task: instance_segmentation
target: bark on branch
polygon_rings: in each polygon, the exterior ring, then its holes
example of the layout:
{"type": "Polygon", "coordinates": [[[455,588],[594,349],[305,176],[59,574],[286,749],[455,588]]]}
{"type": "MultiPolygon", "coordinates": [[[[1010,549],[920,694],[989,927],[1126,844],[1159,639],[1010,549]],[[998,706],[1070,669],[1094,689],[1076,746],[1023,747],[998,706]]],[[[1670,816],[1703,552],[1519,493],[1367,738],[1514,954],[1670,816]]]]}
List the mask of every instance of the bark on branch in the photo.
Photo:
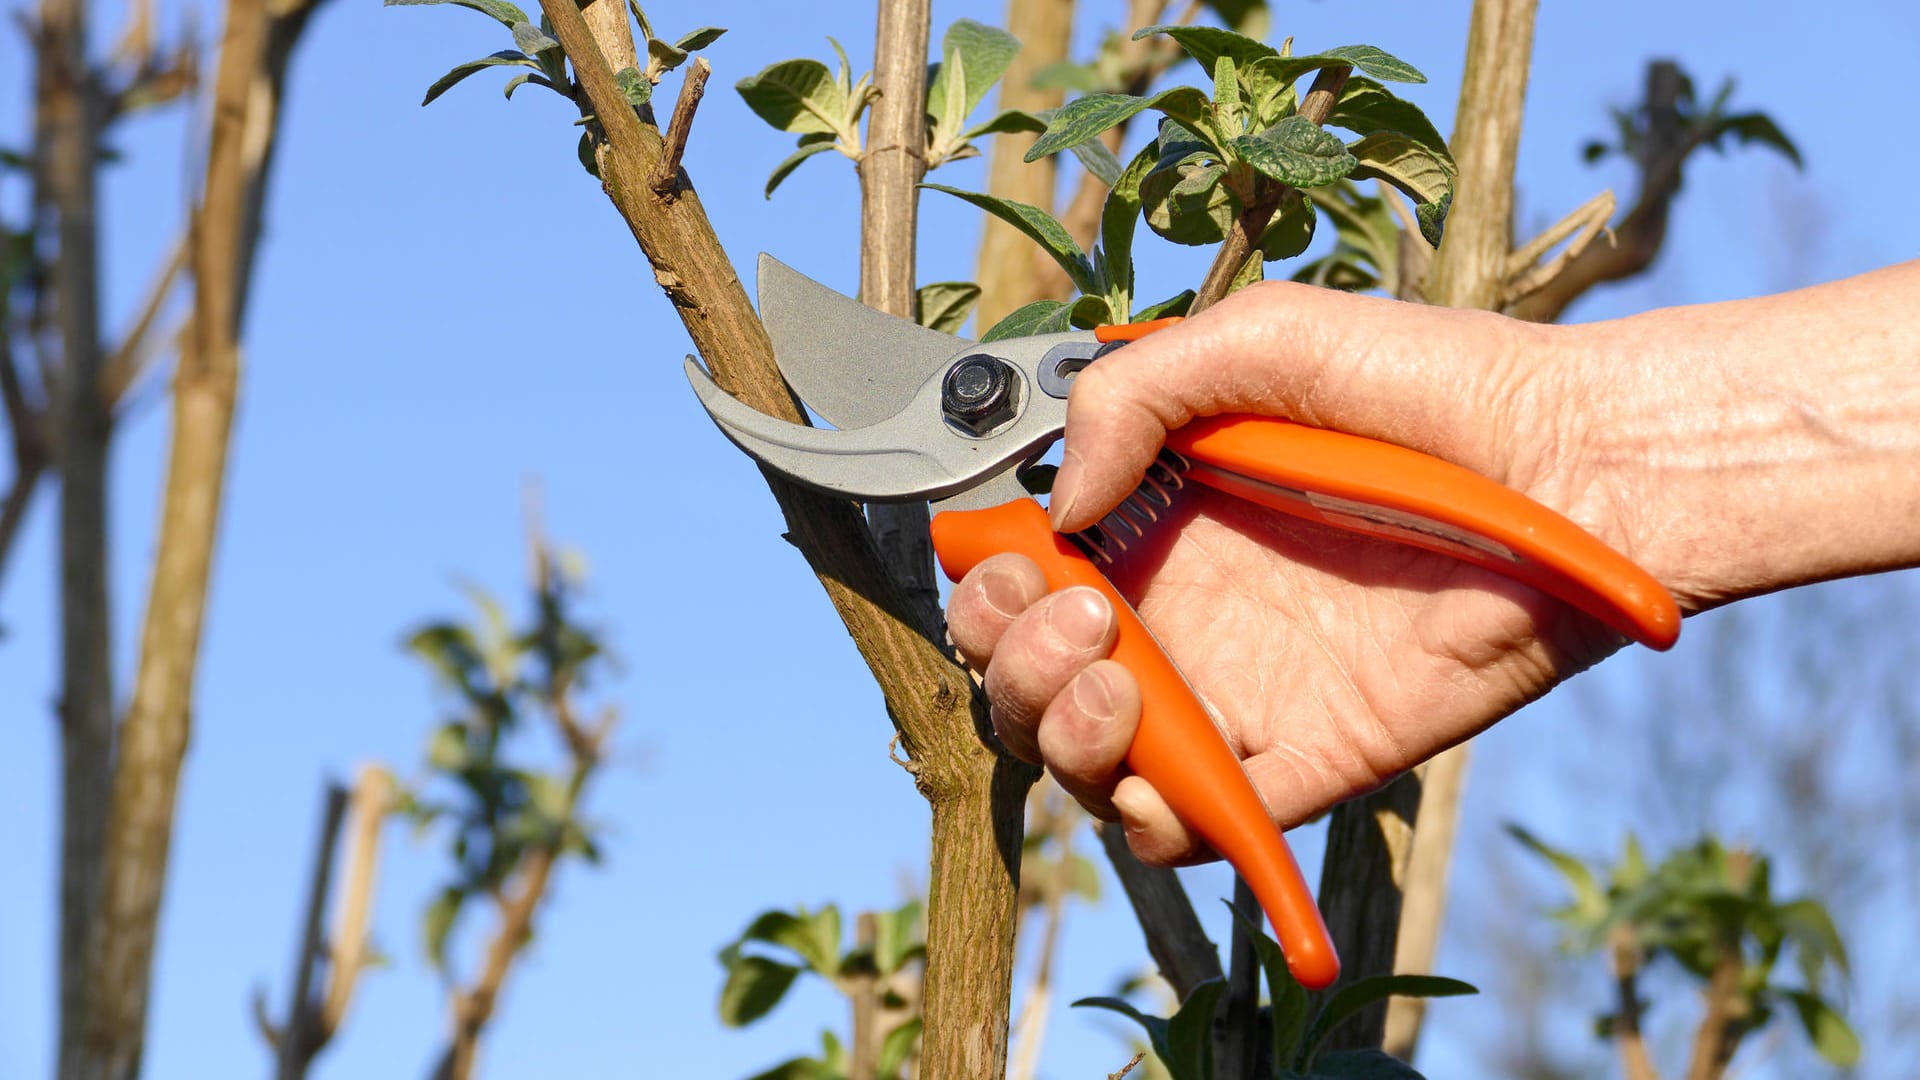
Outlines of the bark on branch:
{"type": "MultiPolygon", "coordinates": [[[[932,805],[934,834],[928,917],[929,953],[921,1069],[924,1075],[999,1076],[1004,1067],[1022,800],[1036,770],[998,752],[984,705],[967,673],[936,641],[938,630],[925,605],[909,601],[883,565],[857,506],[803,489],[768,473],[767,482],[784,514],[789,539],[808,561],[875,677],[906,751],[916,763],[915,781],[932,805]]],[[[628,107],[580,10],[567,0],[541,0],[606,138],[600,157],[603,187],[635,237],[716,381],[742,401],[772,416],[802,423],[801,412],[775,367],[771,346],[690,182],[669,202],[658,197],[646,183],[665,151],[661,135],[628,107]]]]}

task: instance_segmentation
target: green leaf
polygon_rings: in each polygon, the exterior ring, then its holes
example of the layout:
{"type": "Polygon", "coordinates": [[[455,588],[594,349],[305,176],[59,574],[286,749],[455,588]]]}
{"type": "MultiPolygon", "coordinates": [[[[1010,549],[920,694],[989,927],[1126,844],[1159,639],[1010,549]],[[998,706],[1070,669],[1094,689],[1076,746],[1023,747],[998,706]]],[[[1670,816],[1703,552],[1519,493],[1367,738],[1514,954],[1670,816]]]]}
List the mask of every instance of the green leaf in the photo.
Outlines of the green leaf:
{"type": "Polygon", "coordinates": [[[1755,112],[1726,117],[1717,121],[1709,131],[1709,137],[1716,145],[1723,134],[1732,134],[1744,145],[1756,142],[1771,147],[1789,159],[1798,170],[1804,168],[1803,159],[1796,146],[1767,114],[1755,112]]]}
{"type": "Polygon", "coordinates": [[[1339,139],[1304,117],[1296,115],[1285,119],[1264,131],[1236,137],[1232,146],[1242,159],[1266,176],[1298,188],[1309,188],[1329,184],[1351,173],[1356,163],[1339,139]]]}
{"type": "Polygon", "coordinates": [[[1260,240],[1260,247],[1264,260],[1271,261],[1299,256],[1310,244],[1318,221],[1313,201],[1300,197],[1290,197],[1283,206],[1281,214],[1272,220],[1260,240]]]}
{"type": "Polygon", "coordinates": [[[964,54],[955,53],[938,67],[937,77],[930,81],[928,115],[933,119],[932,144],[939,145],[953,142],[964,127],[967,80],[964,54]],[[939,91],[937,98],[933,91],[937,87],[939,91]]]}
{"type": "Polygon", "coordinates": [[[1858,1037],[1843,1018],[1818,995],[1802,991],[1787,990],[1786,995],[1792,1002],[1810,1042],[1822,1057],[1836,1066],[1851,1067],[1858,1063],[1861,1048],[1858,1037]]]}
{"type": "Polygon", "coordinates": [[[654,84],[635,66],[628,66],[615,73],[616,84],[629,104],[637,108],[646,104],[650,99],[654,84]]]}
{"type": "Polygon", "coordinates": [[[1411,140],[1441,161],[1450,174],[1457,171],[1445,142],[1424,112],[1415,105],[1400,98],[1375,81],[1356,76],[1351,78],[1325,123],[1329,126],[1345,128],[1363,136],[1384,131],[1396,132],[1411,140]]]}
{"type": "Polygon", "coordinates": [[[1361,71],[1383,81],[1407,83],[1423,83],[1428,80],[1422,73],[1411,65],[1374,46],[1366,45],[1351,45],[1325,50],[1319,55],[1335,58],[1351,65],[1361,71]]]}
{"type": "Polygon", "coordinates": [[[1196,294],[1189,288],[1167,299],[1136,310],[1131,321],[1136,322],[1146,322],[1161,318],[1177,315],[1185,316],[1196,294]]]}
{"type": "Polygon", "coordinates": [[[1303,1080],[1423,1080],[1422,1074],[1406,1063],[1378,1049],[1359,1049],[1331,1053],[1319,1060],[1303,1080]]]}
{"type": "Polygon", "coordinates": [[[1274,56],[1262,58],[1242,68],[1239,77],[1246,90],[1246,107],[1256,129],[1270,126],[1292,112],[1295,105],[1294,83],[1301,72],[1293,66],[1293,58],[1274,56]]]}
{"type": "Polygon", "coordinates": [[[446,941],[466,896],[464,891],[455,887],[446,887],[426,910],[424,917],[424,938],[429,961],[436,970],[445,970],[445,951],[446,941]]]}
{"type": "Polygon", "coordinates": [[[1255,39],[1231,30],[1202,25],[1179,25],[1161,24],[1136,30],[1132,35],[1133,41],[1160,34],[1171,37],[1206,70],[1213,72],[1220,57],[1229,56],[1238,66],[1245,66],[1261,58],[1278,55],[1276,50],[1255,39]]]}
{"type": "Polygon", "coordinates": [[[1081,93],[1101,91],[1109,86],[1096,65],[1076,63],[1069,61],[1059,61],[1047,65],[1036,72],[1032,80],[1033,87],[1039,89],[1060,89],[1081,93]]]}
{"type": "Polygon", "coordinates": [[[685,62],[689,53],[662,39],[649,38],[646,50],[648,55],[650,72],[661,73],[672,71],[685,62]]]}
{"type": "Polygon", "coordinates": [[[1117,321],[1104,295],[1082,295],[1072,301],[1068,308],[1068,326],[1079,329],[1090,329],[1100,326],[1113,324],[1117,321]]]}
{"type": "Polygon", "coordinates": [[[594,151],[592,140],[588,134],[583,131],[576,146],[576,153],[579,161],[588,174],[598,179],[599,175],[598,164],[594,151]]]}
{"type": "Polygon", "coordinates": [[[1214,90],[1212,105],[1216,123],[1222,130],[1236,135],[1245,130],[1242,120],[1242,102],[1239,82],[1233,57],[1223,54],[1217,59],[1213,70],[1214,90]]]}
{"type": "Polygon", "coordinates": [[[971,114],[1005,72],[1022,45],[1018,39],[1004,30],[963,17],[951,24],[943,34],[941,47],[942,69],[929,80],[927,108],[930,115],[940,118],[948,106],[946,68],[957,56],[963,61],[965,77],[957,109],[961,118],[971,114]]]}
{"type": "Polygon", "coordinates": [[[1011,312],[980,336],[979,340],[982,344],[1011,338],[1029,336],[1040,333],[1064,331],[1068,327],[1069,305],[1059,300],[1045,299],[1034,301],[1011,312]]]}
{"type": "Polygon", "coordinates": [[[1336,992],[1314,1020],[1305,1041],[1305,1052],[1312,1056],[1329,1033],[1339,1024],[1365,1008],[1390,996],[1404,996],[1430,998],[1478,994],[1477,988],[1462,981],[1438,976],[1401,974],[1369,977],[1357,981],[1336,992]]]}
{"type": "Polygon", "coordinates": [[[1161,1058],[1173,1080],[1212,1080],[1212,1032],[1217,1003],[1227,986],[1225,979],[1216,978],[1196,985],[1174,1015],[1168,1020],[1166,1037],[1167,1047],[1161,1058]]]}
{"type": "Polygon", "coordinates": [[[939,191],[955,196],[983,209],[1011,225],[1038,243],[1062,268],[1081,292],[1095,292],[1090,263],[1066,229],[1048,213],[1034,206],[982,193],[971,192],[936,184],[921,184],[923,188],[939,191]]]}
{"type": "Polygon", "coordinates": [[[556,49],[560,47],[558,42],[530,23],[525,21],[512,25],[512,34],[516,44],[522,52],[531,55],[550,49],[556,49]]]}
{"type": "Polygon", "coordinates": [[[430,739],[427,758],[429,766],[436,770],[448,773],[457,773],[465,769],[470,761],[467,730],[464,724],[456,721],[446,723],[437,728],[430,739]]]}
{"type": "Polygon", "coordinates": [[[876,1060],[877,1074],[880,1080],[896,1080],[907,1060],[913,1053],[920,1036],[923,1020],[917,1016],[909,1019],[888,1033],[883,1040],[876,1060]]]}
{"type": "Polygon", "coordinates": [[[842,91],[834,77],[824,64],[812,59],[795,59],[772,64],[757,74],[738,81],[736,88],[753,112],[775,128],[797,134],[842,134],[840,129],[848,109],[848,95],[842,91]]]}
{"type": "Polygon", "coordinates": [[[684,53],[690,53],[704,48],[714,42],[727,32],[726,28],[708,26],[698,28],[685,34],[674,43],[674,47],[684,53]]]}
{"type": "Polygon", "coordinates": [[[840,1074],[818,1059],[802,1057],[789,1060],[753,1076],[748,1080],[845,1080],[840,1074]]]}
{"type": "Polygon", "coordinates": [[[1115,315],[1125,321],[1130,309],[1134,282],[1133,260],[1131,250],[1141,212],[1140,184],[1154,167],[1157,159],[1157,147],[1151,143],[1136,154],[1111,187],[1103,205],[1101,220],[1101,247],[1108,271],[1109,296],[1115,301],[1115,315]]]}
{"type": "Polygon", "coordinates": [[[1419,204],[1436,203],[1452,190],[1453,177],[1447,166],[1412,139],[1397,132],[1379,131],[1363,137],[1346,147],[1357,163],[1351,174],[1354,180],[1380,179],[1392,184],[1419,204]]]}
{"type": "Polygon", "coordinates": [[[1519,842],[1552,864],[1560,873],[1574,893],[1573,913],[1581,919],[1595,923],[1605,916],[1606,904],[1590,870],[1571,854],[1549,846],[1521,826],[1509,824],[1506,830],[1519,842]]]}
{"type": "Polygon", "coordinates": [[[1223,900],[1231,914],[1252,940],[1267,981],[1271,1013],[1272,1060],[1277,1068],[1284,1067],[1298,1059],[1300,1042],[1307,1023],[1309,1004],[1306,990],[1292,977],[1279,944],[1266,934],[1258,921],[1250,918],[1223,900]]]}
{"type": "Polygon", "coordinates": [[[1110,187],[1117,183],[1123,168],[1114,154],[1099,140],[1090,140],[1071,147],[1071,151],[1086,169],[1102,183],[1110,187]]]}
{"type": "Polygon", "coordinates": [[[1229,295],[1264,279],[1264,259],[1255,254],[1249,255],[1240,268],[1230,280],[1224,295],[1229,295]]]}
{"type": "Polygon", "coordinates": [[[1217,16],[1232,29],[1255,39],[1265,38],[1270,28],[1270,15],[1266,0],[1207,0],[1206,6],[1212,9],[1217,16]]]}
{"type": "Polygon", "coordinates": [[[852,80],[849,59],[844,49],[838,41],[831,36],[827,36],[827,40],[836,53],[838,60],[838,71],[836,77],[836,84],[844,97],[850,97],[852,92],[852,80]]]}
{"type": "Polygon", "coordinates": [[[1438,248],[1443,239],[1445,220],[1453,200],[1453,195],[1450,190],[1441,200],[1432,204],[1423,204],[1416,207],[1416,216],[1422,236],[1434,247],[1438,248]]]}
{"type": "Polygon", "coordinates": [[[1009,133],[1040,133],[1046,130],[1047,122],[1030,112],[1022,110],[1006,110],[983,122],[968,129],[962,133],[963,140],[971,140],[983,135],[1009,133]]]}
{"type": "Polygon", "coordinates": [[[802,135],[798,149],[777,165],[770,175],[764,190],[765,197],[769,199],[778,185],[805,160],[813,155],[835,147],[835,136],[828,133],[802,135]]]}
{"type": "Polygon", "coordinates": [[[1849,962],[1844,944],[1830,915],[1823,905],[1811,899],[1803,899],[1781,904],[1771,913],[1786,935],[1803,952],[1823,961],[1831,960],[1842,973],[1849,972],[1849,962]]]}
{"type": "Polygon", "coordinates": [[[553,89],[553,84],[541,75],[535,74],[516,75],[505,85],[503,92],[506,98],[510,101],[515,89],[524,84],[531,83],[553,89]]]}
{"type": "Polygon", "coordinates": [[[940,282],[922,286],[916,289],[916,309],[920,325],[948,334],[957,334],[980,297],[981,287],[971,282],[940,282]]]}
{"type": "Polygon", "coordinates": [[[1158,235],[1175,243],[1190,246],[1212,245],[1223,240],[1241,207],[1224,182],[1228,169],[1215,161],[1209,151],[1189,155],[1169,166],[1163,163],[1152,170],[1141,180],[1140,195],[1147,224],[1158,235]]]}
{"type": "Polygon", "coordinates": [[[520,66],[538,69],[538,64],[528,56],[516,50],[502,50],[483,58],[458,65],[430,86],[421,104],[428,105],[452,87],[473,74],[488,67],[499,66],[520,66]]]}
{"type": "Polygon", "coordinates": [[[719,1011],[722,1022],[729,1027],[741,1027],[765,1015],[780,1001],[800,971],[798,967],[762,956],[749,954],[737,956],[729,966],[728,975],[721,992],[719,1011]]]}
{"type": "Polygon", "coordinates": [[[516,24],[530,22],[527,14],[515,5],[504,0],[383,0],[383,6],[419,6],[450,3],[486,14],[510,29],[516,24]]]}
{"type": "Polygon", "coordinates": [[[1150,108],[1165,108],[1177,118],[1192,116],[1211,108],[1205,94],[1193,87],[1175,87],[1146,97],[1124,94],[1102,93],[1085,95],[1052,112],[1046,131],[1025,154],[1024,161],[1031,162],[1092,139],[1150,108]]]}
{"type": "MultiPolygon", "coordinates": [[[[1171,1054],[1168,1044],[1169,1020],[1144,1013],[1122,998],[1103,996],[1078,999],[1070,1004],[1074,1008],[1086,1007],[1099,1008],[1118,1013],[1135,1021],[1146,1031],[1151,1047],[1162,1062],[1169,1062],[1171,1054]]],[[[1185,1080],[1176,1074],[1175,1080],[1185,1080]]],[[[1198,993],[1201,987],[1196,987],[1194,993],[1198,993]]]]}

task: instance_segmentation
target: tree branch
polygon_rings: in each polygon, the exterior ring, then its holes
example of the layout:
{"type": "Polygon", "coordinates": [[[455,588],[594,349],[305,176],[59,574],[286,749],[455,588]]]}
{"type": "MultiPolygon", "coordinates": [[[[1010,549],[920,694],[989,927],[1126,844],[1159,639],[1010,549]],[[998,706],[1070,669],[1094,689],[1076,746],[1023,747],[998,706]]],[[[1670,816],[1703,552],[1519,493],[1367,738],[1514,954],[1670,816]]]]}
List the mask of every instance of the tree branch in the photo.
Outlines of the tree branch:
{"type": "Polygon", "coordinates": [[[703,57],[696,57],[686,71],[665,138],[665,149],[651,185],[657,195],[670,198],[679,181],[681,160],[688,140],[695,112],[703,95],[712,65],[703,57]]]}
{"type": "Polygon", "coordinates": [[[1099,829],[1100,841],[1132,906],[1145,937],[1149,953],[1179,1000],[1184,1000],[1196,985],[1222,976],[1222,969],[1215,944],[1206,936],[1184,889],[1173,870],[1144,865],[1131,852],[1122,827],[1114,823],[1103,823],[1099,829]]]}
{"type": "Polygon", "coordinates": [[[313,1004],[313,982],[324,951],[323,922],[333,865],[333,855],[349,798],[346,787],[330,782],[325,793],[321,830],[314,856],[300,946],[296,960],[286,1022],[277,1029],[275,1080],[300,1080],[324,1040],[317,1028],[318,1013],[313,1004]]]}
{"type": "MultiPolygon", "coordinates": [[[[1404,875],[1392,971],[1404,973],[1431,974],[1445,914],[1450,863],[1454,848],[1468,755],[1464,747],[1454,747],[1432,759],[1419,774],[1421,790],[1404,875]]],[[[1382,1048],[1405,1061],[1413,1060],[1429,999],[1418,997],[1393,997],[1387,1002],[1382,1048]]]]}
{"type": "Polygon", "coordinates": [[[47,443],[44,418],[27,400],[12,351],[11,337],[6,321],[9,314],[0,301],[0,395],[8,422],[13,461],[13,473],[7,493],[0,505],[0,585],[5,582],[5,571],[14,541],[41,476],[47,465],[47,443]]]}
{"type": "Polygon", "coordinates": [[[1626,1080],[1659,1080],[1659,1075],[1651,1060],[1640,1026],[1641,1008],[1637,990],[1637,978],[1642,962],[1641,952],[1632,926],[1618,924],[1610,933],[1610,954],[1616,990],[1616,1011],[1613,1029],[1613,1039],[1618,1047],[1626,1080]]]}
{"type": "Polygon", "coordinates": [[[1639,160],[1640,190],[1635,206],[1615,229],[1615,243],[1590,246],[1566,263],[1557,275],[1529,295],[1517,299],[1505,310],[1514,317],[1541,322],[1555,322],[1572,302],[1597,285],[1630,277],[1649,268],[1663,245],[1673,199],[1679,188],[1684,160],[1699,143],[1687,132],[1677,107],[1685,77],[1672,61],[1654,61],[1647,67],[1643,111],[1649,127],[1639,160]]]}
{"type": "MultiPolygon", "coordinates": [[[[1379,790],[1335,807],[1330,822],[1318,900],[1341,962],[1340,986],[1394,971],[1396,937],[1401,917],[1408,861],[1413,847],[1414,823],[1421,801],[1423,769],[1417,769],[1379,790]]],[[[1327,1047],[1331,1050],[1380,1048],[1387,1014],[1385,1003],[1376,1003],[1329,1032],[1327,1047]]]]}
{"type": "Polygon", "coordinates": [[[368,931],[376,880],[381,831],[393,804],[393,781],[388,771],[376,766],[363,766],[358,773],[348,810],[350,826],[346,877],[336,901],[334,927],[329,940],[328,989],[320,1004],[320,1033],[323,1040],[330,1040],[339,1030],[368,957],[368,931]]]}
{"type": "MultiPolygon", "coordinates": [[[[1006,72],[998,93],[998,109],[1037,112],[1059,107],[1065,98],[1063,89],[1035,87],[1032,81],[1040,71],[1067,58],[1074,15],[1074,0],[1007,0],[1005,28],[1023,43],[1006,72]]],[[[989,214],[982,236],[975,275],[982,292],[976,308],[976,333],[991,327],[1007,314],[1027,303],[1053,295],[1052,260],[1030,239],[1006,223],[989,214]]],[[[987,192],[1052,212],[1058,160],[1054,155],[1026,164],[1023,157],[1038,137],[1027,132],[995,135],[988,150],[987,192]]]]}
{"type": "MultiPolygon", "coordinates": [[[[1288,200],[1301,197],[1295,189],[1260,179],[1255,182],[1259,194],[1236,218],[1215,257],[1189,309],[1190,314],[1197,314],[1225,297],[1232,283],[1255,252],[1260,239],[1273,217],[1284,209],[1288,200]]],[[[1334,65],[1320,70],[1300,105],[1298,113],[1316,125],[1323,124],[1335,105],[1351,72],[1349,65],[1334,65]]]]}
{"type": "Polygon", "coordinates": [[[148,290],[135,323],[112,353],[101,373],[99,391],[106,409],[113,410],[122,399],[126,391],[146,369],[151,359],[159,349],[153,332],[159,315],[171,293],[174,284],[187,263],[188,237],[182,236],[173,244],[148,290]]]}
{"type": "MultiPolygon", "coordinates": [[[[984,702],[964,668],[938,645],[936,613],[906,599],[883,566],[857,507],[764,473],[787,523],[787,537],[808,561],[875,677],[905,749],[915,763],[914,780],[933,808],[934,830],[928,921],[929,951],[922,1061],[924,1075],[998,1076],[1004,1068],[1022,796],[1038,771],[997,751],[984,702]]],[[[578,8],[567,0],[540,2],[606,135],[600,166],[604,188],[645,254],[716,381],[746,404],[789,422],[805,422],[778,370],[767,338],[690,182],[670,203],[657,197],[646,184],[664,151],[661,137],[628,107],[578,8]]]]}

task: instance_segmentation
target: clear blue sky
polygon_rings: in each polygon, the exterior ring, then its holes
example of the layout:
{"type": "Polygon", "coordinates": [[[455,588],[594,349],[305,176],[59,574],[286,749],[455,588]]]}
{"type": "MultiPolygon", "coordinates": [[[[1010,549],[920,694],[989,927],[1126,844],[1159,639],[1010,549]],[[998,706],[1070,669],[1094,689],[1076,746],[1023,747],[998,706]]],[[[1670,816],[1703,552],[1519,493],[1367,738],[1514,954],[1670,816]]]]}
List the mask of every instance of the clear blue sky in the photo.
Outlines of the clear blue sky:
{"type": "MultiPolygon", "coordinates": [[[[886,752],[890,729],[858,657],[782,529],[756,471],[712,430],[679,373],[688,342],[626,230],[575,160],[571,107],[534,87],[503,103],[497,73],[483,73],[423,111],[420,94],[447,67],[507,46],[502,29],[472,12],[329,0],[298,55],[246,346],[248,360],[161,940],[146,1066],[153,1080],[258,1075],[267,1063],[246,1008],[260,984],[280,1011],[323,781],[373,759],[413,771],[440,704],[398,641],[421,619],[464,610],[459,579],[516,597],[522,576],[521,486],[541,484],[550,533],[590,559],[593,616],[624,660],[618,754],[590,801],[610,829],[605,868],[566,867],[483,1051],[486,1076],[745,1076],[812,1045],[819,1025],[846,1023],[830,994],[807,987],[762,1026],[731,1033],[717,1024],[715,951],[763,907],[838,901],[844,909],[895,905],[924,873],[926,811],[886,752]]],[[[1582,168],[1580,142],[1608,130],[1606,107],[1632,99],[1646,58],[1675,56],[1707,87],[1737,73],[1739,103],[1771,110],[1807,156],[1803,175],[1763,151],[1701,157],[1689,171],[1666,258],[1648,279],[1594,297],[1574,314],[1593,319],[1661,303],[1732,298],[1880,266],[1920,252],[1920,225],[1898,196],[1920,169],[1920,144],[1902,134],[1920,13],[1908,4],[1543,4],[1520,171],[1522,231],[1543,226],[1606,185],[1631,196],[1625,167],[1582,168]]],[[[760,187],[792,143],[749,115],[730,84],[778,58],[830,55],[826,33],[870,59],[872,6],[657,0],[648,13],[664,32],[727,25],[686,164],[737,266],[763,249],[846,291],[855,285],[857,191],[847,162],[831,154],[807,163],[769,203],[760,187]]],[[[53,499],[42,493],[0,593],[0,713],[10,741],[0,760],[0,818],[10,825],[0,906],[0,1077],[51,1074],[56,783],[53,499]]],[[[442,855],[393,831],[383,864],[375,936],[394,966],[371,974],[317,1077],[420,1076],[444,1037],[443,997],[421,954],[418,918],[442,872],[442,855]]],[[[1505,817],[1606,843],[1635,810],[1554,782],[1547,769],[1581,710],[1562,694],[1490,737],[1472,778],[1462,866],[1495,845],[1505,817]]],[[[175,113],[128,124],[104,186],[109,333],[119,328],[181,218],[185,123],[175,113]]],[[[1370,41],[1414,62],[1433,80],[1411,94],[1449,130],[1469,5],[1353,2],[1278,5],[1274,24],[1306,48],[1370,41]]],[[[118,693],[124,697],[147,574],[168,423],[164,399],[152,389],[115,444],[111,501],[118,693]]],[[[1059,981],[1066,996],[1106,992],[1147,960],[1117,898],[1071,921],[1059,981]]],[[[972,278],[980,214],[929,194],[922,207],[921,281],[972,278]]],[[[1126,1059],[1107,1016],[1059,1010],[1050,1030],[1048,1076],[1104,1075],[1126,1059]]],[[[1464,1074],[1492,1004],[1436,1007],[1429,1063],[1438,1075],[1464,1074]]],[[[23,141],[31,76],[20,35],[0,34],[0,145],[23,141]]],[[[1597,697],[1631,695],[1656,665],[1671,676],[1711,659],[1687,641],[1668,658],[1619,660],[1582,679],[1597,697]]],[[[999,21],[999,3],[938,1],[935,27],[962,16],[999,21]]],[[[1189,875],[1209,922],[1227,877],[1215,867],[1189,875]]],[[[1441,970],[1473,979],[1490,961],[1450,946],[1441,970]]],[[[1155,270],[1169,293],[1197,271],[1191,259],[1168,258],[1155,270]]],[[[934,178],[980,188],[980,163],[960,162],[934,178]]],[[[1088,3],[1087,38],[1122,5],[1088,3]]],[[[118,4],[98,6],[99,39],[118,28],[118,4]]],[[[0,208],[17,221],[23,192],[0,185],[0,208]]],[[[1493,900],[1531,912],[1533,894],[1493,900]]]]}

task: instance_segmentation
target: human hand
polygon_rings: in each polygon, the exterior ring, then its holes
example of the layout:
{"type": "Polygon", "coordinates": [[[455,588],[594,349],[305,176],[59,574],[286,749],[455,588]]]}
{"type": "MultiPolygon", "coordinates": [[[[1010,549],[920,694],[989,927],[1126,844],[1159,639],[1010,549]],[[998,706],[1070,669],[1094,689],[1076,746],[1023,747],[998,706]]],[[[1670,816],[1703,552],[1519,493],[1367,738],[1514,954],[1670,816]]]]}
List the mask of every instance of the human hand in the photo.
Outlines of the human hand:
{"type": "MultiPolygon", "coordinates": [[[[1542,593],[1451,558],[1315,526],[1195,485],[1184,490],[1172,518],[1109,573],[1209,705],[1278,824],[1288,827],[1386,780],[1504,716],[1620,644],[1607,630],[1542,593]]],[[[1559,332],[1478,313],[1440,310],[1274,282],[1244,290],[1206,313],[1110,355],[1078,376],[1069,403],[1067,437],[1051,510],[1057,528],[1089,526],[1135,487],[1168,431],[1197,417],[1232,412],[1267,414],[1398,443],[1474,469],[1557,509],[1632,558],[1635,546],[1613,489],[1583,464],[1582,373],[1557,362],[1559,332]]],[[[1046,766],[1096,816],[1124,821],[1134,851],[1150,863],[1187,863],[1210,854],[1143,779],[1126,775],[1123,759],[1139,716],[1139,691],[1127,671],[1103,658],[1113,643],[1113,614],[1092,589],[1047,596],[1038,566],[1016,555],[982,563],[955,587],[948,614],[954,642],[985,677],[997,731],[1011,752],[1046,766]]]]}

